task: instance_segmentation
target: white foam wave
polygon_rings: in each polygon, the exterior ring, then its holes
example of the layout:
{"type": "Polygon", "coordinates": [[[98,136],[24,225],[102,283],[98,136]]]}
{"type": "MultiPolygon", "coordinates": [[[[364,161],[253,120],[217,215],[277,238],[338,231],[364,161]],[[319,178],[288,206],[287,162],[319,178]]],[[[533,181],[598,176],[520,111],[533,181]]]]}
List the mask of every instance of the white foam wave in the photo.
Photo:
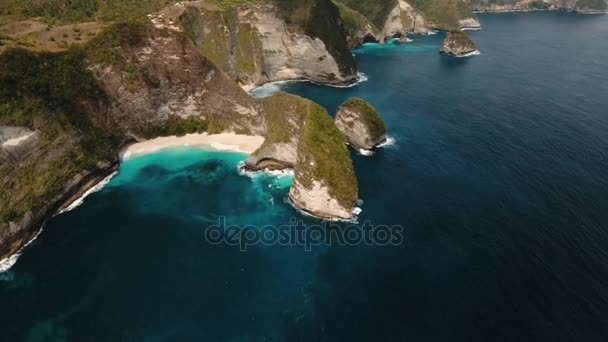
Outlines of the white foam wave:
{"type": "Polygon", "coordinates": [[[380,148],[394,145],[396,141],[395,139],[389,136],[387,136],[385,141],[377,146],[377,148],[380,148]]]}
{"type": "Polygon", "coordinates": [[[370,150],[362,149],[360,149],[358,150],[361,155],[366,156],[370,156],[374,154],[374,152],[370,150]]]}
{"type": "Polygon", "coordinates": [[[0,261],[0,273],[2,273],[8,271],[17,261],[20,255],[20,253],[16,253],[0,261]]]}
{"type": "Polygon", "coordinates": [[[337,88],[351,88],[369,80],[367,76],[362,72],[358,72],[357,75],[357,81],[351,84],[345,85],[340,85],[324,84],[318,83],[311,81],[310,82],[314,84],[327,86],[337,88]]]}
{"type": "Polygon", "coordinates": [[[91,194],[99,191],[108,184],[111,180],[117,173],[117,171],[115,171],[100,182],[85,192],[82,196],[75,200],[69,205],[65,208],[60,211],[59,214],[70,211],[76,208],[82,204],[85,198],[91,194]]]}
{"type": "Polygon", "coordinates": [[[351,84],[345,85],[336,85],[320,83],[305,79],[299,80],[294,80],[278,81],[267,83],[258,87],[252,89],[248,92],[251,96],[259,98],[263,98],[272,96],[275,93],[283,89],[284,86],[291,83],[300,82],[309,82],[314,84],[319,85],[338,88],[349,88],[354,87],[364,82],[368,81],[368,77],[362,72],[357,72],[357,81],[351,84]]]}
{"type": "Polygon", "coordinates": [[[439,31],[437,30],[431,30],[427,32],[426,35],[435,35],[439,33],[439,31]]]}
{"type": "Polygon", "coordinates": [[[245,168],[245,162],[240,162],[237,167],[240,175],[245,176],[252,178],[256,178],[262,176],[270,176],[279,178],[288,177],[293,177],[295,173],[293,169],[274,170],[266,169],[255,171],[249,170],[245,168]]]}
{"type": "Polygon", "coordinates": [[[0,274],[1,274],[7,271],[13,266],[15,265],[18,259],[21,255],[24,249],[28,247],[32,242],[36,240],[41,233],[43,229],[43,227],[41,227],[34,237],[18,250],[17,252],[2,260],[0,260],[0,274]]]}
{"type": "Polygon", "coordinates": [[[474,51],[461,56],[455,56],[458,58],[464,58],[474,56],[481,55],[481,52],[478,50],[476,50],[474,51]]]}
{"type": "Polygon", "coordinates": [[[460,29],[463,31],[477,31],[483,29],[480,27],[465,27],[460,29]]]}
{"type": "Polygon", "coordinates": [[[353,216],[351,219],[335,218],[330,219],[316,216],[311,213],[300,208],[294,204],[289,197],[286,197],[284,202],[290,205],[297,211],[304,216],[310,217],[321,220],[335,222],[341,222],[357,224],[358,222],[358,215],[362,212],[362,208],[356,207],[352,210],[353,216]]]}
{"type": "MultiPolygon", "coordinates": [[[[75,200],[69,205],[65,208],[61,210],[58,214],[64,213],[72,210],[76,208],[82,204],[85,198],[91,194],[101,190],[104,186],[108,184],[113,177],[117,174],[117,170],[110,175],[105,178],[100,182],[85,192],[82,196],[75,200]]],[[[23,250],[33,242],[39,236],[42,231],[42,226],[37,234],[14,254],[0,261],[0,273],[6,272],[16,263],[18,259],[21,255],[23,250]]]]}

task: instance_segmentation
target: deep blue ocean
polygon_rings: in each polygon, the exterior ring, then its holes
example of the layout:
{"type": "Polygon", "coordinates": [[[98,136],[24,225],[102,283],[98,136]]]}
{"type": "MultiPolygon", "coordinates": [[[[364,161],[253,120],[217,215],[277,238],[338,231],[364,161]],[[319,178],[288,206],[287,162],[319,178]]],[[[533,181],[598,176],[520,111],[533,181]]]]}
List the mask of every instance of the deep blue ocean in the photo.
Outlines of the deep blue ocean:
{"type": "Polygon", "coordinates": [[[255,245],[242,252],[237,247],[206,242],[203,231],[223,216],[230,225],[286,225],[292,217],[312,224],[320,222],[303,216],[285,202],[290,177],[240,175],[237,166],[247,155],[183,147],[129,159],[106,187],[86,198],[81,206],[53,218],[10,270],[0,274],[0,341],[108,341],[514,341],[608,341],[608,16],[555,13],[480,14],[483,30],[470,32],[482,55],[456,60],[437,54],[442,35],[414,36],[410,44],[368,45],[355,51],[360,70],[369,80],[353,88],[333,88],[304,83],[283,84],[282,89],[320,102],[332,113],[347,97],[358,96],[370,101],[384,117],[394,143],[367,157],[352,151],[362,201],[359,222],[404,226],[404,242],[398,246],[318,246],[307,252],[303,246],[255,245]]]}

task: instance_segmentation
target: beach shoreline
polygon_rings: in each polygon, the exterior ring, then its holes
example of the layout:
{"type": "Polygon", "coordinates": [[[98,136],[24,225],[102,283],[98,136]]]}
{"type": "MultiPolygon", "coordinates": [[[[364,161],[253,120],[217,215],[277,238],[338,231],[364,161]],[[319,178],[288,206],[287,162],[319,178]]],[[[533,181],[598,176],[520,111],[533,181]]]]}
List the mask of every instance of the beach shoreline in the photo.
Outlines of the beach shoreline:
{"type": "Polygon", "coordinates": [[[231,133],[210,134],[204,133],[195,133],[182,136],[177,136],[161,137],[145,141],[134,143],[123,148],[119,153],[120,160],[124,161],[135,156],[157,152],[164,149],[182,146],[190,146],[222,151],[230,151],[251,154],[261,146],[264,141],[264,137],[260,136],[231,133]]]}

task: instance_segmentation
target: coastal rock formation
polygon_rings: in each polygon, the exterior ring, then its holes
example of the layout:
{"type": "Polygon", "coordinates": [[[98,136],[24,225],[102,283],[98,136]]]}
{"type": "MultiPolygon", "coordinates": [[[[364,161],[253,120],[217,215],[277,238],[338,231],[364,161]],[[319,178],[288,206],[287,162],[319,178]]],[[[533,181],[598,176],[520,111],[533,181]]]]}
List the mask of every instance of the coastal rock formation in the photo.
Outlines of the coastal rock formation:
{"type": "MultiPolygon", "coordinates": [[[[381,2],[369,0],[338,0],[343,6],[357,13],[368,20],[371,24],[381,29],[372,32],[376,41],[382,42],[390,38],[400,38],[405,41],[407,33],[425,34],[433,30],[451,31],[466,28],[479,28],[480,24],[478,19],[469,7],[461,0],[452,1],[432,0],[425,1],[417,0],[389,0],[381,2]]],[[[350,46],[356,46],[361,43],[361,32],[367,32],[363,37],[368,40],[370,34],[363,20],[357,20],[358,29],[351,29],[347,31],[350,46]]],[[[341,8],[341,14],[348,14],[348,10],[341,8]]]]}
{"type": "Polygon", "coordinates": [[[470,18],[460,19],[459,22],[459,28],[462,29],[477,29],[481,28],[481,25],[479,21],[476,17],[472,17],[470,18]]]}
{"type": "Polygon", "coordinates": [[[325,110],[311,101],[283,93],[264,99],[254,99],[204,55],[197,46],[182,33],[142,24],[113,24],[84,46],[58,53],[34,52],[18,49],[0,53],[0,103],[11,104],[0,107],[0,159],[0,260],[15,252],[36,235],[42,223],[71,201],[116,169],[120,147],[130,141],[197,132],[231,132],[266,136],[265,142],[249,163],[255,168],[271,167],[278,168],[293,167],[296,174],[291,196],[294,204],[309,213],[325,218],[350,218],[357,198],[357,183],[351,161],[342,136],[325,110]],[[320,197],[313,200],[304,194],[317,191],[320,197]]]}
{"type": "MultiPolygon", "coordinates": [[[[327,0],[315,0],[315,6],[301,10],[309,12],[309,21],[324,28],[320,31],[310,26],[302,27],[289,23],[289,11],[283,10],[279,5],[271,3],[257,3],[212,10],[187,6],[179,19],[184,30],[196,43],[203,54],[217,65],[227,74],[246,89],[268,82],[284,80],[305,79],[328,84],[349,84],[356,81],[356,65],[346,45],[337,8],[327,0]],[[333,30],[337,38],[327,34],[329,30],[333,30]]],[[[297,18],[298,23],[305,18],[297,18]]]]}
{"type": "Polygon", "coordinates": [[[289,194],[290,201],[297,207],[306,212],[317,217],[332,219],[336,218],[349,219],[353,217],[353,213],[358,197],[358,186],[352,163],[343,137],[326,110],[318,104],[312,102],[308,103],[308,111],[304,126],[301,132],[298,147],[298,158],[295,168],[295,176],[289,194]]]}
{"type": "Polygon", "coordinates": [[[477,47],[471,40],[465,32],[459,31],[451,31],[446,33],[446,36],[441,46],[440,51],[443,54],[454,57],[462,57],[477,51],[477,47]]]}
{"type": "Polygon", "coordinates": [[[264,144],[247,159],[245,164],[247,168],[253,170],[294,168],[295,177],[290,189],[289,198],[296,207],[316,217],[348,219],[352,217],[358,194],[357,181],[344,139],[325,109],[319,105],[306,99],[283,92],[279,92],[268,98],[262,100],[267,112],[269,125],[264,144]]]}
{"type": "Polygon", "coordinates": [[[339,107],[335,118],[335,122],[337,127],[344,136],[350,145],[357,149],[364,149],[368,150],[386,141],[386,128],[384,123],[379,115],[372,105],[362,99],[356,98],[351,98],[339,107]]]}

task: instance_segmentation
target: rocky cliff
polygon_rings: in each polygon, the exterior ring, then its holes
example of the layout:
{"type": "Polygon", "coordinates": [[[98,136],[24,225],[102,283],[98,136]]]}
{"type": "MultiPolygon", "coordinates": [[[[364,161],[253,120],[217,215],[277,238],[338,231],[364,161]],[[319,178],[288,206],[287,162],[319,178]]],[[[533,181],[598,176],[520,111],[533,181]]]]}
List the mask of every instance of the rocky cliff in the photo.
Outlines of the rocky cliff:
{"type": "Polygon", "coordinates": [[[319,131],[318,135],[309,132],[312,122],[327,120],[337,132],[327,112],[307,100],[286,94],[279,94],[266,99],[253,99],[236,83],[200,52],[199,48],[184,34],[143,24],[116,24],[108,28],[83,47],[77,47],[61,53],[36,53],[23,50],[8,50],[0,55],[0,140],[2,144],[0,161],[0,259],[14,252],[35,235],[41,224],[82,191],[106,176],[117,167],[119,147],[127,141],[202,131],[215,132],[229,131],[266,136],[274,151],[264,152],[283,162],[280,167],[295,166],[296,172],[292,198],[295,205],[325,218],[350,217],[356,198],[356,180],[348,152],[344,148],[318,153],[318,145],[327,140],[338,139],[344,143],[341,137],[319,131]],[[327,206],[320,206],[317,200],[297,195],[311,188],[309,181],[320,185],[326,194],[323,198],[327,206]],[[289,135],[298,137],[297,146],[284,138],[287,129],[289,135]],[[290,109],[293,116],[286,116],[287,121],[276,121],[284,116],[282,109],[290,109]],[[302,167],[302,159],[317,161],[302,167]],[[338,181],[333,178],[343,174],[351,175],[338,181]],[[318,139],[301,139],[312,135],[318,139]],[[336,173],[337,168],[344,168],[342,173],[336,173]]]}
{"type": "Polygon", "coordinates": [[[296,3],[297,7],[287,6],[282,2],[263,1],[213,8],[190,5],[174,5],[183,8],[181,12],[175,11],[182,28],[194,41],[205,56],[211,60],[233,79],[247,89],[268,82],[281,80],[308,79],[319,83],[336,84],[348,84],[356,81],[356,66],[353,58],[348,50],[339,13],[334,4],[327,0],[309,0],[296,3]]]}
{"type": "Polygon", "coordinates": [[[465,33],[461,31],[451,31],[446,33],[446,36],[442,43],[440,50],[441,53],[449,56],[456,57],[462,57],[477,51],[477,47],[465,33]]]}
{"type": "Polygon", "coordinates": [[[336,125],[341,132],[352,147],[356,149],[371,149],[385,141],[386,141],[386,127],[380,116],[372,105],[362,99],[356,98],[350,98],[338,108],[335,119],[336,125]]]}
{"type": "Polygon", "coordinates": [[[353,11],[367,19],[377,30],[369,30],[367,24],[361,20],[351,20],[353,28],[347,30],[350,45],[355,47],[357,41],[360,45],[363,41],[359,37],[363,36],[370,40],[372,33],[375,40],[381,42],[388,38],[400,38],[409,33],[425,34],[432,30],[455,30],[463,28],[476,28],[480,27],[478,19],[468,6],[463,1],[431,0],[388,0],[379,2],[368,0],[336,0],[349,10],[341,9],[342,16],[348,15],[348,10],[353,11]]]}
{"type": "Polygon", "coordinates": [[[294,168],[295,176],[289,195],[292,202],[299,208],[312,215],[319,217],[348,219],[352,217],[358,194],[356,177],[345,143],[344,139],[325,109],[315,103],[300,97],[281,92],[262,100],[267,112],[269,125],[265,143],[246,160],[246,167],[253,170],[294,168]]]}

